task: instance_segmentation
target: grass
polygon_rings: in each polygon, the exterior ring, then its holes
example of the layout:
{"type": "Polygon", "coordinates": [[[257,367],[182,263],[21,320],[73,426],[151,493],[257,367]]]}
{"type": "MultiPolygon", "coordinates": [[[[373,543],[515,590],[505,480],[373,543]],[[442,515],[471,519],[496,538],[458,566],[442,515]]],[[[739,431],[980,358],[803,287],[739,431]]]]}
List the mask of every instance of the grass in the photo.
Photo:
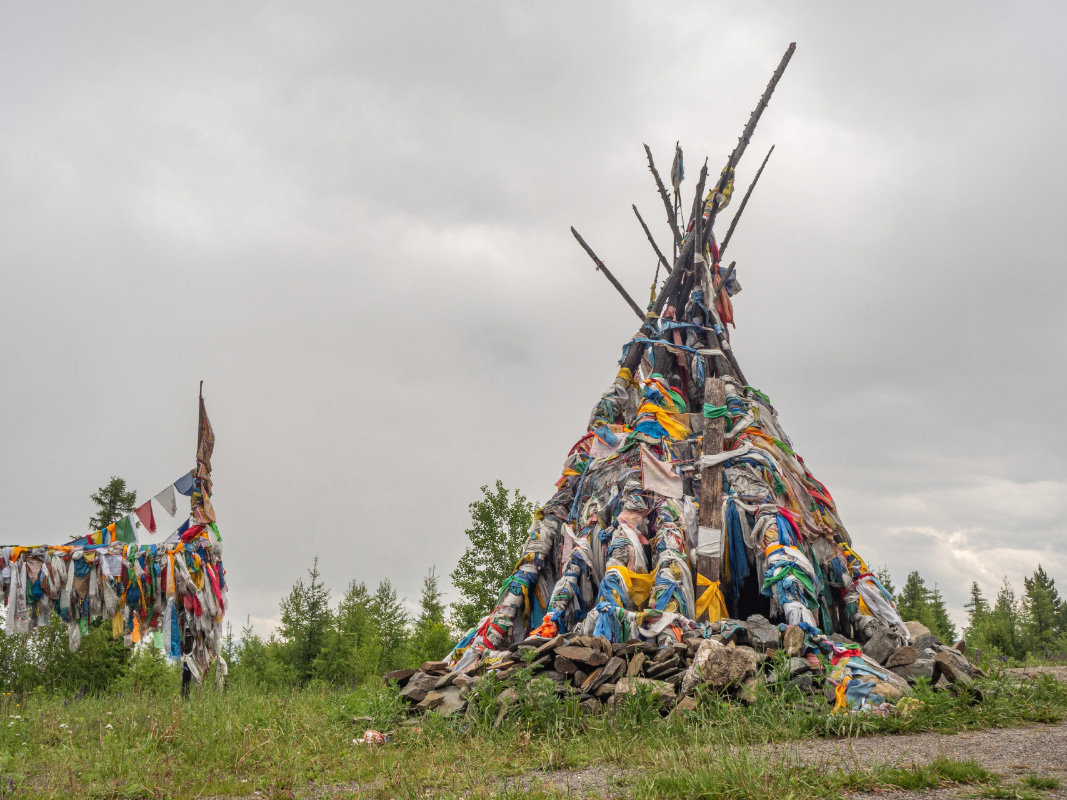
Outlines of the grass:
{"type": "Polygon", "coordinates": [[[1059,788],[1061,784],[1060,780],[1054,777],[1034,774],[1029,774],[1020,779],[1020,783],[1032,789],[1045,790],[1051,790],[1059,788]]]}
{"type": "MultiPolygon", "coordinates": [[[[1008,791],[972,762],[937,761],[910,771],[879,764],[863,771],[820,771],[758,756],[743,745],[912,731],[948,731],[1061,720],[1067,712],[1067,687],[1048,678],[1019,684],[997,678],[983,683],[983,702],[970,695],[917,688],[918,705],[909,714],[835,716],[823,702],[763,691],[751,708],[710,695],[701,698],[696,712],[663,718],[652,697],[638,694],[612,717],[582,715],[573,700],[561,701],[539,681],[524,676],[515,684],[520,698],[499,727],[494,727],[501,684],[485,683],[472,699],[473,713],[456,719],[434,715],[408,720],[397,692],[380,686],[345,692],[323,688],[269,693],[245,687],[197,690],[189,703],[165,692],[77,698],[36,695],[0,699],[0,798],[174,798],[207,795],[285,798],[315,794],[315,788],[331,787],[338,797],[561,797],[581,795],[581,787],[541,785],[529,775],[597,767],[606,771],[613,784],[638,797],[709,797],[753,797],[834,796],[844,790],[935,785],[942,782],[973,783],[991,791],[1008,791]],[[368,727],[395,734],[390,744],[378,748],[354,743],[368,727]]],[[[1023,781],[1012,796],[1042,788],[1023,781]]]]}
{"type": "Polygon", "coordinates": [[[666,774],[652,776],[638,782],[635,796],[654,798],[688,797],[697,800],[764,800],[768,797],[782,798],[837,798],[844,792],[866,792],[900,789],[918,790],[936,787],[946,783],[965,784],[994,782],[997,778],[975,762],[938,758],[928,764],[909,769],[882,764],[863,769],[848,770],[766,761],[749,753],[742,751],[728,754],[712,763],[681,763],[666,774]]]}

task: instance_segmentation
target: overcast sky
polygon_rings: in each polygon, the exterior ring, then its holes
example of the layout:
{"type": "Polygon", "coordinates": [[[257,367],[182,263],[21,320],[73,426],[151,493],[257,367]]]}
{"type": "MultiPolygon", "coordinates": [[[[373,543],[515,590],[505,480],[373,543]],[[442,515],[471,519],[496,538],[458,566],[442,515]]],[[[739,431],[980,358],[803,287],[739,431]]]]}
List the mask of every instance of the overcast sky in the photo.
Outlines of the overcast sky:
{"type": "Polygon", "coordinates": [[[85,530],[91,492],[116,474],[148,498],[194,464],[197,382],[202,379],[216,435],[215,487],[235,629],[249,616],[261,632],[274,626],[280,598],[317,557],[330,588],[387,577],[412,601],[428,568],[446,577],[466,545],[467,505],[494,479],[544,501],[637,321],[568,234],[573,223],[643,304],[655,262],[629,207],[635,201],[665,246],[665,222],[640,146],[648,142],[665,171],[680,139],[693,176],[706,155],[716,175],[789,41],[798,48],[738,172],[745,187],[771,143],[776,149],[729,250],[745,290],[736,299],[735,349],[750,380],[770,395],[799,452],[833,494],[860,553],[901,580],[913,568],[942,588],[958,621],[971,579],[993,595],[1005,576],[1017,584],[1039,563],[1067,585],[1067,384],[1063,218],[1066,205],[1064,6],[1060,3],[381,3],[257,3],[3,3],[0,7],[0,425],[4,543],[60,542],[85,530]]]}

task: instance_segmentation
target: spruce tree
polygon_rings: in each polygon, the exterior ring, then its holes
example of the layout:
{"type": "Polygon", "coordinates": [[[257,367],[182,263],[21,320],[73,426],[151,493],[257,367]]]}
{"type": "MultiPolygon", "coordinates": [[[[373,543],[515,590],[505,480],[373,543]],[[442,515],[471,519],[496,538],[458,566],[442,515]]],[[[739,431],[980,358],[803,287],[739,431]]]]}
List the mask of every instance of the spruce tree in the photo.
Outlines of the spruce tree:
{"type": "Polygon", "coordinates": [[[379,675],[382,656],[382,645],[371,607],[372,599],[364,583],[351,581],[334,617],[334,623],[327,637],[326,643],[314,662],[314,673],[316,677],[341,685],[355,685],[379,675]]]}
{"type": "Polygon", "coordinates": [[[285,645],[285,652],[298,680],[303,683],[312,676],[312,665],[326,643],[328,633],[333,623],[333,618],[329,605],[330,593],[322,581],[317,566],[316,556],[312,568],[308,570],[309,583],[305,584],[303,580],[298,580],[288,595],[281,603],[281,623],[279,634],[285,645]]]}
{"type": "Polygon", "coordinates": [[[1012,586],[1005,577],[990,615],[987,631],[987,639],[990,645],[1006,655],[1017,658],[1024,654],[1021,639],[1021,609],[1012,586]]]}
{"type": "Polygon", "coordinates": [[[929,591],[923,579],[917,571],[913,571],[908,574],[904,585],[896,599],[898,612],[905,621],[914,620],[918,621],[929,627],[929,591]]]}
{"type": "Polygon", "coordinates": [[[896,589],[893,583],[890,571],[887,566],[882,566],[875,572],[875,576],[877,579],[890,595],[896,595],[896,589]]]}
{"type": "Polygon", "coordinates": [[[946,643],[956,642],[957,634],[956,628],[948,614],[943,597],[937,585],[928,593],[927,602],[928,613],[933,624],[930,627],[932,632],[946,643]]]}
{"type": "Polygon", "coordinates": [[[409,617],[396,591],[388,579],[382,579],[368,605],[377,630],[382,649],[379,670],[384,673],[405,666],[409,659],[408,644],[408,631],[409,617]]]}
{"type": "Polygon", "coordinates": [[[1041,651],[1052,645],[1063,631],[1062,624],[1064,609],[1064,602],[1058,594],[1054,581],[1039,564],[1032,576],[1024,579],[1026,617],[1026,643],[1028,651],[1041,651]]]}
{"type": "Polygon", "coordinates": [[[989,613],[989,605],[987,600],[985,599],[977,582],[973,581],[970,588],[968,601],[964,607],[968,614],[968,631],[976,630],[985,619],[989,613]]]}
{"type": "Polygon", "coordinates": [[[424,579],[420,601],[420,613],[415,622],[411,645],[413,666],[425,661],[442,659],[450,651],[453,640],[452,632],[446,624],[444,616],[445,608],[435,572],[432,567],[424,579]]]}
{"type": "Polygon", "coordinates": [[[107,484],[91,495],[90,499],[97,508],[96,512],[91,517],[88,524],[91,531],[100,530],[132,513],[136,505],[136,491],[127,490],[126,480],[112,476],[107,484]]]}

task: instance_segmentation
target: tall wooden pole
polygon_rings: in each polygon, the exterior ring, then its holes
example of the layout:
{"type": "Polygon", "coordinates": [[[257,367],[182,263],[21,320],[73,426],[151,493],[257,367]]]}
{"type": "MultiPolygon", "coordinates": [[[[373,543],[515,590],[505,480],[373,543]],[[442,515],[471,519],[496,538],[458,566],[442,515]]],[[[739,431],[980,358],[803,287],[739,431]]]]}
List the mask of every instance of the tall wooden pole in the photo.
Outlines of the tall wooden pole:
{"type": "MultiPolygon", "coordinates": [[[[795,50],[795,42],[789,45],[758,103],[753,111],[739,140],[727,163],[716,189],[716,193],[723,193],[734,170],[748,145],[756,126],[787,66],[795,50]]],[[[714,202],[712,207],[705,233],[705,243],[710,234],[718,209],[718,203],[714,202]]]]}
{"type": "MultiPolygon", "coordinates": [[[[699,526],[719,533],[721,543],[722,519],[721,509],[722,499],[722,464],[701,468],[701,486],[698,518],[699,526]]],[[[702,455],[714,456],[722,453],[724,443],[725,417],[705,418],[702,439],[702,455]]],[[[714,557],[697,552],[696,559],[697,572],[712,581],[720,581],[722,556],[714,557]]],[[[725,406],[725,388],[722,378],[708,377],[705,383],[704,403],[713,406],[725,406]]]]}

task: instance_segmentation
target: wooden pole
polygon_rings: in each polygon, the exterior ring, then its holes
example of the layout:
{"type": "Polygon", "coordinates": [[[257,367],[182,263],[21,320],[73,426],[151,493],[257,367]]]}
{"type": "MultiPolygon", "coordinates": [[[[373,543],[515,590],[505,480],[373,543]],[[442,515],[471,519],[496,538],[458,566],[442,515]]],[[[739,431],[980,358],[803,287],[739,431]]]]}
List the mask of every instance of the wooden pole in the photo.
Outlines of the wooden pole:
{"type": "Polygon", "coordinates": [[[713,301],[718,298],[718,294],[724,289],[732,278],[736,267],[736,261],[732,261],[721,279],[715,284],[714,293],[713,301]]]}
{"type": "Polygon", "coordinates": [[[652,246],[661,264],[666,270],[669,275],[671,271],[671,266],[658,246],[653,237],[647,225],[640,214],[635,204],[631,206],[648,240],[652,246]]]}
{"type": "MultiPolygon", "coordinates": [[[[684,170],[684,158],[683,153],[680,147],[680,142],[676,140],[676,147],[674,160],[672,164],[671,176],[672,182],[672,194],[674,202],[674,220],[677,221],[680,210],[680,191],[684,170]]],[[[672,258],[676,258],[678,243],[675,242],[672,258]]]]}
{"type": "MultiPolygon", "coordinates": [[[[721,509],[722,497],[722,464],[701,468],[701,480],[700,501],[698,519],[700,527],[718,531],[721,542],[722,519],[721,509]]],[[[702,455],[717,455],[723,451],[725,424],[725,417],[705,418],[702,439],[702,455]]],[[[713,581],[720,581],[722,556],[717,557],[705,555],[698,552],[696,556],[696,567],[698,573],[713,581]]],[[[716,377],[709,377],[705,382],[704,404],[718,406],[725,406],[725,392],[723,379],[716,377]]],[[[697,594],[701,594],[701,589],[697,586],[697,594]]]]}
{"type": "MultiPolygon", "coordinates": [[[[731,155],[716,187],[716,192],[720,194],[724,191],[732,173],[748,145],[756,126],[787,66],[795,50],[795,42],[789,45],[758,103],[753,111],[738,143],[731,155]]],[[[711,231],[718,209],[718,202],[713,203],[705,234],[705,242],[711,231]]]]}
{"type": "Polygon", "coordinates": [[[679,247],[681,240],[681,234],[678,229],[671,203],[658,171],[655,166],[652,154],[648,145],[644,144],[644,146],[650,170],[654,176],[659,194],[664,204],[666,211],[670,228],[674,237],[675,248],[679,247]]]}
{"type": "MultiPolygon", "coordinates": [[[[688,232],[690,241],[703,241],[702,230],[704,200],[703,196],[708,172],[707,167],[707,160],[706,158],[700,172],[698,182],[696,188],[690,217],[692,226],[692,230],[688,232]]],[[[702,250],[696,255],[703,254],[702,250]]]]}
{"type": "Polygon", "coordinates": [[[733,233],[755,187],[774,149],[774,145],[772,145],[746,192],[735,214],[719,249],[721,259],[725,252],[733,233]]]}
{"type": "Polygon", "coordinates": [[[626,291],[607,267],[599,258],[573,226],[570,229],[573,235],[594,262],[598,270],[602,272],[619,293],[627,302],[641,320],[644,320],[645,314],[632,298],[626,291]]]}

